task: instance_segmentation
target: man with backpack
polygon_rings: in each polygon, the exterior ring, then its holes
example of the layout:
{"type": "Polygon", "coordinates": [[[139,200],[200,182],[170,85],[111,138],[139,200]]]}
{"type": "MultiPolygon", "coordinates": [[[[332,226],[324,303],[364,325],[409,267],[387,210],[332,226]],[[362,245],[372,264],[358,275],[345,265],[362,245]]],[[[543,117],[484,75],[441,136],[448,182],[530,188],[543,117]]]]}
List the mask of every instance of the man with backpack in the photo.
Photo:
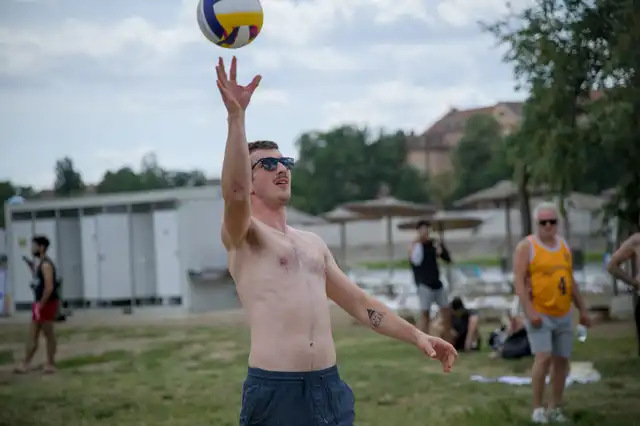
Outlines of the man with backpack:
{"type": "Polygon", "coordinates": [[[53,373],[55,369],[56,340],[54,330],[54,322],[59,308],[58,282],[54,263],[47,255],[47,251],[50,245],[49,239],[44,236],[35,236],[32,240],[32,254],[36,260],[33,264],[34,280],[34,302],[32,306],[32,320],[23,362],[15,369],[16,373],[25,373],[29,371],[30,364],[37,350],[40,333],[45,335],[47,361],[43,371],[47,373],[53,373]]]}

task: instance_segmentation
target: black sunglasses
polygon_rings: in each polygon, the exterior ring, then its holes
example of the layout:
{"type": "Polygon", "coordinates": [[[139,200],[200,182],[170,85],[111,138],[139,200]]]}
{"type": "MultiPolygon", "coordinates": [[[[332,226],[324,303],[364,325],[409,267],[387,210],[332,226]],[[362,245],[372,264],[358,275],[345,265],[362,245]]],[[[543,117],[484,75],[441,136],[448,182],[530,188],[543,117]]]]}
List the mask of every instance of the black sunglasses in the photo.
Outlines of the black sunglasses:
{"type": "Polygon", "coordinates": [[[295,165],[295,160],[290,157],[267,157],[257,160],[252,166],[252,171],[259,163],[265,171],[274,171],[277,169],[278,163],[281,163],[287,170],[291,170],[295,165]]]}
{"type": "Polygon", "coordinates": [[[548,225],[547,224],[551,225],[555,225],[557,224],[557,220],[555,219],[542,219],[544,220],[539,220],[539,225],[544,226],[548,225]]]}

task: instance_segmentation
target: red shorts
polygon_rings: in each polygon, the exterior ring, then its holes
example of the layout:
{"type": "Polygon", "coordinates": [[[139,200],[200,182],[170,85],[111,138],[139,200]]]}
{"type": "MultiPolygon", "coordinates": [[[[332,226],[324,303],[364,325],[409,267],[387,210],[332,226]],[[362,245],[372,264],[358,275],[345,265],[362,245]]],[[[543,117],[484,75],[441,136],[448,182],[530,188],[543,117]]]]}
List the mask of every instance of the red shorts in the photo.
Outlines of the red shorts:
{"type": "Polygon", "coordinates": [[[49,301],[44,305],[40,309],[40,316],[38,320],[36,317],[36,303],[32,304],[32,321],[37,322],[51,322],[55,321],[56,315],[58,310],[59,300],[55,300],[53,301],[49,301]]]}

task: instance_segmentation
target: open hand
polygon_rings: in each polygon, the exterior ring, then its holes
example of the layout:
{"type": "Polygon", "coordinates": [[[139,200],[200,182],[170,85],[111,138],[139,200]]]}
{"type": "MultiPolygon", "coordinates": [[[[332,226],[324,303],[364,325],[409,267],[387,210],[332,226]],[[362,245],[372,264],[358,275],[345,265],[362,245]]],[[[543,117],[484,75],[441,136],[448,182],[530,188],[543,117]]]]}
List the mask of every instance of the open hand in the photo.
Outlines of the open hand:
{"type": "Polygon", "coordinates": [[[234,56],[231,63],[230,71],[228,77],[223,60],[221,56],[216,67],[217,79],[217,84],[226,108],[229,114],[240,113],[246,109],[255,90],[258,86],[262,77],[258,75],[246,86],[237,85],[237,58],[234,56]]]}
{"type": "Polygon", "coordinates": [[[436,359],[440,361],[443,367],[443,371],[447,373],[451,371],[454,363],[458,356],[457,352],[451,344],[440,338],[421,333],[418,339],[417,346],[428,356],[433,359],[436,359]]]}

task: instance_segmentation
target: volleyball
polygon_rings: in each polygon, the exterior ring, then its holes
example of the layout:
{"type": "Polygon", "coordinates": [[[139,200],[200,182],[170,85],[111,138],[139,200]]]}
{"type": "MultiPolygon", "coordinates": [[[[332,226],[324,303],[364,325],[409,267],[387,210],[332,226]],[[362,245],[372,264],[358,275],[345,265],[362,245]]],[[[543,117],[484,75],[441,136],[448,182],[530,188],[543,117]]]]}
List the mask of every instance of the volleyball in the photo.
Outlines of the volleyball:
{"type": "Polygon", "coordinates": [[[234,49],[242,47],[252,42],[261,31],[263,23],[263,11],[259,0],[199,0],[197,14],[197,20],[201,31],[208,40],[221,47],[234,49]]]}

